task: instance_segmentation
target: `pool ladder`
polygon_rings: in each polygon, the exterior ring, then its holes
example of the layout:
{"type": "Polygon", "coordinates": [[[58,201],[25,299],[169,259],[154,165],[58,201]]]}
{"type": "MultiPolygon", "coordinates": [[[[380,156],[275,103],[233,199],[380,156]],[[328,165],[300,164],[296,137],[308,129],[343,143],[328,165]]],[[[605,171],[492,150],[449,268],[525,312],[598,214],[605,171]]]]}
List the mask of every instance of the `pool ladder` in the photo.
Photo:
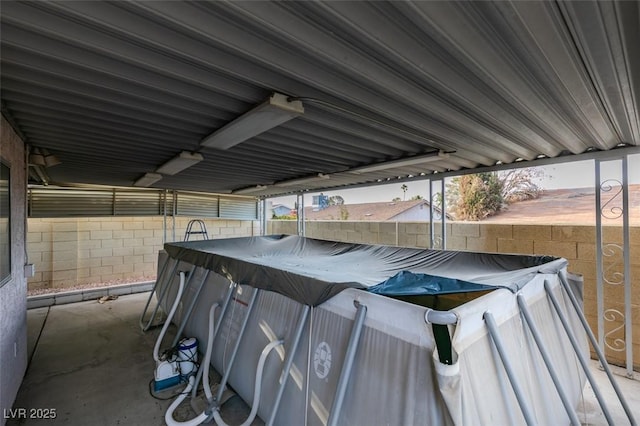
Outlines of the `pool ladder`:
{"type": "Polygon", "coordinates": [[[209,239],[207,230],[206,225],[203,220],[199,219],[194,219],[189,221],[186,228],[184,237],[184,241],[189,241],[191,235],[202,235],[204,241],[209,239]],[[193,230],[194,225],[198,225],[199,230],[193,230]]]}

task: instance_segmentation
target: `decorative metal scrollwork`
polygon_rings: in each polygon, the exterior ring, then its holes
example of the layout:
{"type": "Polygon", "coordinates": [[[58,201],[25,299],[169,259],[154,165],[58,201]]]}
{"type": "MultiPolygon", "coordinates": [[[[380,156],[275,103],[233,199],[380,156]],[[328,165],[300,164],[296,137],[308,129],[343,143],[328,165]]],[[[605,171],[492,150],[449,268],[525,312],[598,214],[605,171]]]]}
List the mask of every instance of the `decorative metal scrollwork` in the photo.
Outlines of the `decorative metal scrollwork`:
{"type": "Polygon", "coordinates": [[[620,285],[624,284],[624,273],[619,270],[624,253],[623,247],[617,244],[610,243],[602,245],[602,256],[610,258],[616,258],[615,261],[607,266],[602,275],[603,280],[608,284],[613,285],[620,285]]]}
{"type": "Polygon", "coordinates": [[[433,248],[436,249],[442,248],[443,240],[442,236],[440,235],[435,235],[433,241],[433,248]]]}
{"type": "Polygon", "coordinates": [[[603,317],[606,322],[611,322],[620,321],[621,324],[607,332],[604,336],[605,345],[613,351],[618,352],[623,352],[626,348],[626,341],[622,338],[612,336],[624,329],[625,325],[625,315],[619,311],[615,309],[606,309],[604,313],[603,317]]]}
{"type": "Polygon", "coordinates": [[[436,192],[438,193],[433,194],[430,201],[432,206],[433,206],[432,213],[433,211],[433,216],[432,220],[441,220],[443,215],[442,214],[442,209],[441,211],[442,204],[441,199],[442,201],[442,195],[440,192],[436,192]]]}
{"type": "Polygon", "coordinates": [[[614,191],[614,187],[618,188],[615,193],[613,193],[607,202],[602,205],[600,213],[603,218],[610,219],[617,219],[621,217],[624,212],[623,208],[617,205],[613,205],[616,201],[621,202],[619,199],[621,194],[623,190],[622,184],[619,180],[613,179],[609,179],[604,181],[600,184],[600,188],[603,193],[608,192],[614,191]]]}

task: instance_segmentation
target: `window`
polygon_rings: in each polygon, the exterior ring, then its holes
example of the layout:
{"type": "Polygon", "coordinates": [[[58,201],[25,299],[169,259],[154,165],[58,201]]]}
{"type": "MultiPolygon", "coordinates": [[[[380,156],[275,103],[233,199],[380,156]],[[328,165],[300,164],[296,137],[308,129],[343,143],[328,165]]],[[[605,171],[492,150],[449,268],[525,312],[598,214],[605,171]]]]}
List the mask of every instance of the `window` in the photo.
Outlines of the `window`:
{"type": "Polygon", "coordinates": [[[10,219],[10,168],[0,161],[0,287],[11,280],[11,258],[10,219]]]}

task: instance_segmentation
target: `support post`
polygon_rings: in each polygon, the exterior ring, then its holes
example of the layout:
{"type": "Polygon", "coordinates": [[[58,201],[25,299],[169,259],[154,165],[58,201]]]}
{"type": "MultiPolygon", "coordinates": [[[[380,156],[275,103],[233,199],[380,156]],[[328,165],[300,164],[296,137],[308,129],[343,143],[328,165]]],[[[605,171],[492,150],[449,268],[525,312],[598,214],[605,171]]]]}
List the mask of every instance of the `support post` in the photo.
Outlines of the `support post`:
{"type": "Polygon", "coordinates": [[[632,297],[630,260],[629,189],[628,156],[623,154],[616,158],[609,158],[605,160],[595,159],[596,193],[596,252],[597,284],[597,327],[598,345],[603,352],[607,350],[618,352],[625,352],[626,374],[628,378],[634,379],[633,362],[632,297]],[[622,285],[624,297],[624,309],[619,309],[605,306],[605,288],[622,285]],[[621,224],[618,220],[622,219],[622,244],[604,241],[603,234],[603,219],[607,219],[607,224],[621,224]],[[620,163],[620,176],[603,179],[601,172],[601,164],[606,163],[620,163]],[[614,326],[607,331],[606,322],[616,321],[614,326]],[[624,331],[624,338],[617,337],[624,331]],[[608,197],[602,198],[605,193],[609,193],[608,197]]]}
{"type": "MultiPolygon", "coordinates": [[[[221,399],[237,356],[240,344],[242,340],[250,317],[258,295],[260,294],[260,290],[255,288],[249,303],[247,311],[239,332],[228,366],[219,385],[215,400],[218,404],[221,399]]],[[[215,334],[220,329],[219,325],[215,334]]]]}
{"type": "MultiPolygon", "coordinates": [[[[227,292],[226,296],[222,305],[222,308],[217,320],[214,325],[214,330],[212,334],[209,338],[212,339],[210,344],[212,347],[216,340],[218,333],[221,328],[222,322],[233,294],[236,289],[237,288],[235,284],[231,282],[227,292]]],[[[197,373],[191,396],[192,400],[196,397],[197,393],[197,389],[202,378],[204,368],[200,368],[197,373]]]]}
{"type": "Polygon", "coordinates": [[[172,347],[176,347],[178,343],[183,332],[187,322],[191,315],[199,296],[206,281],[211,271],[208,269],[206,269],[204,275],[199,284],[198,288],[191,301],[183,317],[179,326],[176,334],[172,343],[172,347]]]}
{"type": "Polygon", "coordinates": [[[289,374],[304,328],[308,314],[311,308],[307,305],[304,305],[299,317],[298,324],[293,336],[293,340],[289,349],[287,356],[280,378],[280,383],[269,419],[266,424],[268,426],[273,426],[279,407],[284,390],[288,381],[289,374]]]}
{"type": "Polygon", "coordinates": [[[259,213],[260,225],[260,235],[262,236],[267,235],[267,221],[268,221],[267,217],[268,213],[267,208],[267,198],[262,198],[259,203],[260,209],[259,213]]]}
{"type": "MultiPolygon", "coordinates": [[[[598,345],[595,337],[578,302],[575,297],[570,287],[565,274],[561,272],[560,277],[560,282],[577,314],[577,315],[598,358],[602,367],[606,374],[624,410],[632,425],[636,425],[636,422],[629,406],[620,388],[617,383],[607,362],[604,353],[598,345]]],[[[550,288],[547,282],[545,282],[545,289],[550,293],[550,288]]]]}
{"type": "Polygon", "coordinates": [[[353,365],[359,344],[360,337],[366,316],[367,308],[366,306],[356,301],[353,301],[357,308],[348,345],[346,352],[345,360],[343,364],[333,401],[329,418],[327,424],[329,426],[336,426],[339,418],[345,395],[351,374],[353,365]]]}
{"type": "Polygon", "coordinates": [[[304,194],[300,193],[301,194],[297,194],[297,231],[298,235],[303,237],[306,236],[306,230],[305,211],[304,198],[304,194]]]}
{"type": "Polygon", "coordinates": [[[492,340],[497,350],[503,366],[506,372],[526,423],[529,426],[535,425],[536,423],[531,410],[527,404],[527,400],[521,388],[518,380],[513,369],[508,355],[505,349],[494,318],[490,311],[486,311],[483,316],[492,340]]]}
{"type": "Polygon", "coordinates": [[[517,297],[517,301],[526,323],[532,335],[549,373],[559,395],[562,403],[568,415],[572,425],[576,426],[580,426],[581,422],[578,418],[572,403],[569,399],[553,366],[553,361],[544,344],[544,342],[537,329],[530,313],[526,302],[523,296],[520,293],[517,297]]]}
{"type": "Polygon", "coordinates": [[[625,328],[626,358],[626,376],[631,379],[634,379],[633,366],[633,353],[632,312],[631,306],[632,302],[630,259],[630,242],[629,203],[628,161],[626,154],[622,159],[623,201],[623,258],[624,266],[625,328]]]}
{"type": "Polygon", "coordinates": [[[546,292],[550,299],[554,307],[555,312],[560,320],[586,376],[593,389],[596,398],[609,425],[614,425],[615,424],[608,409],[595,379],[589,368],[588,361],[585,355],[581,351],[578,343],[564,314],[561,309],[558,301],[548,281],[546,279],[544,284],[546,292]]]}
{"type": "Polygon", "coordinates": [[[148,298],[140,318],[139,324],[143,332],[147,331],[150,327],[164,298],[168,291],[169,283],[163,287],[158,297],[158,301],[154,310],[150,318],[146,324],[144,322],[144,316],[145,316],[152,298],[156,292],[159,284],[165,277],[164,273],[170,260],[174,260],[174,264],[168,276],[169,281],[175,273],[179,264],[179,260],[171,258],[168,258],[167,262],[163,266],[160,273],[148,298]]]}

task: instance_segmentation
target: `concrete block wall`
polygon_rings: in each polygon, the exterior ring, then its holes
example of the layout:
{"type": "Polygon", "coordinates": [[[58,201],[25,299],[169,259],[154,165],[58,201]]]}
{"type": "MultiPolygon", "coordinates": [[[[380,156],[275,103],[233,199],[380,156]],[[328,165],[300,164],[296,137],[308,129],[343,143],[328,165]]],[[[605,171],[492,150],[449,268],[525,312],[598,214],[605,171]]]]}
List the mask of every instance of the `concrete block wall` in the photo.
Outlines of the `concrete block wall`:
{"type": "MultiPolygon", "coordinates": [[[[569,271],[584,276],[584,311],[592,329],[597,331],[597,319],[596,228],[589,225],[531,225],[509,224],[484,224],[480,222],[449,222],[446,226],[448,249],[487,252],[564,256],[569,262],[569,271]]],[[[339,221],[314,221],[306,223],[306,235],[313,238],[360,243],[396,245],[426,248],[429,244],[429,224],[424,222],[406,223],[339,221]]],[[[604,304],[606,315],[605,329],[606,341],[614,349],[607,347],[605,351],[610,362],[623,365],[625,361],[625,352],[619,339],[624,339],[624,326],[619,313],[624,313],[624,285],[604,285],[604,304]]],[[[636,369],[640,369],[640,227],[630,227],[630,257],[631,261],[630,276],[632,287],[632,321],[634,364],[636,369]]],[[[613,248],[610,256],[604,256],[604,268],[609,281],[618,282],[622,272],[622,252],[613,248]]],[[[267,230],[269,234],[296,234],[296,221],[268,221],[267,230]]],[[[606,226],[603,232],[603,242],[622,245],[622,231],[620,227],[606,226]]]]}
{"type": "MultiPolygon", "coordinates": [[[[178,217],[175,221],[175,233],[172,219],[168,218],[167,229],[165,233],[165,221],[161,216],[145,217],[116,217],[68,218],[28,218],[27,250],[30,262],[35,264],[36,275],[28,280],[29,289],[63,288],[96,283],[115,283],[134,280],[145,281],[155,279],[157,267],[157,254],[162,248],[165,234],[167,241],[182,240],[190,218],[178,217]]],[[[207,228],[209,238],[225,238],[237,236],[248,236],[260,234],[259,222],[247,220],[203,219],[207,228]]],[[[200,235],[192,235],[191,240],[203,239],[200,235]]],[[[199,226],[194,226],[192,230],[199,230],[199,226]]]]}

